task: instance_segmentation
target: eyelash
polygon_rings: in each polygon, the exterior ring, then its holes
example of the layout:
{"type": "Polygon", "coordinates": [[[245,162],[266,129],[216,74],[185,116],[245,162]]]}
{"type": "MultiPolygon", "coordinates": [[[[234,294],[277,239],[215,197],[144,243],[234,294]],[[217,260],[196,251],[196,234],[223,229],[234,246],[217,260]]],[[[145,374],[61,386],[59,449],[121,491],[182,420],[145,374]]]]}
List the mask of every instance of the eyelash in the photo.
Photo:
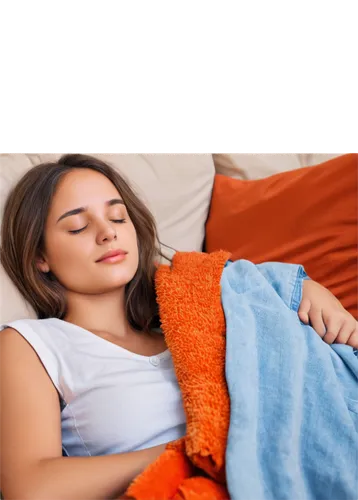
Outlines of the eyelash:
{"type": "MultiPolygon", "coordinates": [[[[77,234],[81,232],[88,227],[88,225],[80,229],[76,230],[69,231],[69,233],[73,234],[77,234]]],[[[119,223],[125,223],[125,219],[121,219],[117,220],[112,220],[112,222],[119,223]]]]}

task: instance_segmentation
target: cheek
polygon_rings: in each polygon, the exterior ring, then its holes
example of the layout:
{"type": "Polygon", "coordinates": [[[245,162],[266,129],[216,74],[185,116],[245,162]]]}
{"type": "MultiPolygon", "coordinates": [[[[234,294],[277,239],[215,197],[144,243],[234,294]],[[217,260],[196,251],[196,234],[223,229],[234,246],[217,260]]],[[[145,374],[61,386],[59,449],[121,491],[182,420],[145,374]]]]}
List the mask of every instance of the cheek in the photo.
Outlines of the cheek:
{"type": "Polygon", "coordinates": [[[64,285],[70,278],[71,281],[78,278],[79,275],[83,273],[84,268],[89,265],[94,258],[90,251],[91,247],[89,243],[82,239],[74,237],[68,237],[62,238],[58,236],[54,239],[55,244],[49,245],[48,252],[49,263],[52,271],[64,285]]]}
{"type": "Polygon", "coordinates": [[[133,231],[133,236],[132,234],[131,242],[127,249],[128,251],[128,265],[133,273],[133,274],[132,278],[137,270],[139,263],[139,253],[137,237],[135,231],[133,231]]]}
{"type": "MultiPolygon", "coordinates": [[[[138,258],[138,243],[136,231],[132,223],[128,226],[126,236],[126,243],[125,249],[129,252],[136,254],[138,258]]],[[[119,232],[118,246],[121,247],[121,236],[119,232]]]]}
{"type": "Polygon", "coordinates": [[[138,240],[137,235],[134,229],[133,232],[133,247],[135,247],[138,253],[138,240]]]}

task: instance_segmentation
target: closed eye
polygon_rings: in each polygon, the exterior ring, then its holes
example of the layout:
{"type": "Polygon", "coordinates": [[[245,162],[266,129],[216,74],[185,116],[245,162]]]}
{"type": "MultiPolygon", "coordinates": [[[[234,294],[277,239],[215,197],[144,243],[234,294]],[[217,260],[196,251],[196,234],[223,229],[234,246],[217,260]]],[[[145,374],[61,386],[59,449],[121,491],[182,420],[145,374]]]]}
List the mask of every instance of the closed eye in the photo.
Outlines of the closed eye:
{"type": "MultiPolygon", "coordinates": [[[[77,234],[85,230],[88,226],[87,224],[86,226],[77,230],[73,230],[69,231],[68,232],[72,234],[77,234]]],[[[113,220],[110,222],[120,223],[124,223],[125,221],[125,219],[120,219],[118,220],[113,220]]]]}

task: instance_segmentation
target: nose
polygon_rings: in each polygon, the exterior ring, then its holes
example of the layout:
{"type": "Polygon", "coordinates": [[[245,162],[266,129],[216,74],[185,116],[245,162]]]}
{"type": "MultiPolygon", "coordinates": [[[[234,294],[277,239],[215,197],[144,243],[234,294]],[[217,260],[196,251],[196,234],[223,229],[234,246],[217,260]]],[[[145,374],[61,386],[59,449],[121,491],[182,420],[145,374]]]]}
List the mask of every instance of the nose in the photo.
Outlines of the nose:
{"type": "Polygon", "coordinates": [[[107,224],[98,234],[97,241],[98,244],[109,243],[116,239],[117,237],[115,229],[110,225],[107,224]]]}

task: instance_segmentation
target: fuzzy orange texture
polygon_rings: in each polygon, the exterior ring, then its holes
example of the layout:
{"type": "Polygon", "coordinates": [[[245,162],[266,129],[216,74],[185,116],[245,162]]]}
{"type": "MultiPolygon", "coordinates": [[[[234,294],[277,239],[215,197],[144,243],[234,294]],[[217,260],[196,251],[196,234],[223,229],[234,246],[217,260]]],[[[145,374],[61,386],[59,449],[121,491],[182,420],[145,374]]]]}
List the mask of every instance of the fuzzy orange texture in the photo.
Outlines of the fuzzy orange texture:
{"type": "Polygon", "coordinates": [[[229,498],[225,485],[225,456],[230,414],[229,398],[225,376],[225,357],[226,351],[225,332],[225,320],[221,302],[221,292],[220,283],[224,265],[230,257],[229,252],[220,251],[210,254],[191,252],[179,252],[174,255],[171,266],[161,265],[156,272],[156,288],[162,325],[167,345],[171,353],[177,378],[182,394],[187,421],[186,437],[168,444],[163,454],[132,482],[123,498],[132,498],[138,500],[194,500],[198,499],[223,500],[229,498]]]}

